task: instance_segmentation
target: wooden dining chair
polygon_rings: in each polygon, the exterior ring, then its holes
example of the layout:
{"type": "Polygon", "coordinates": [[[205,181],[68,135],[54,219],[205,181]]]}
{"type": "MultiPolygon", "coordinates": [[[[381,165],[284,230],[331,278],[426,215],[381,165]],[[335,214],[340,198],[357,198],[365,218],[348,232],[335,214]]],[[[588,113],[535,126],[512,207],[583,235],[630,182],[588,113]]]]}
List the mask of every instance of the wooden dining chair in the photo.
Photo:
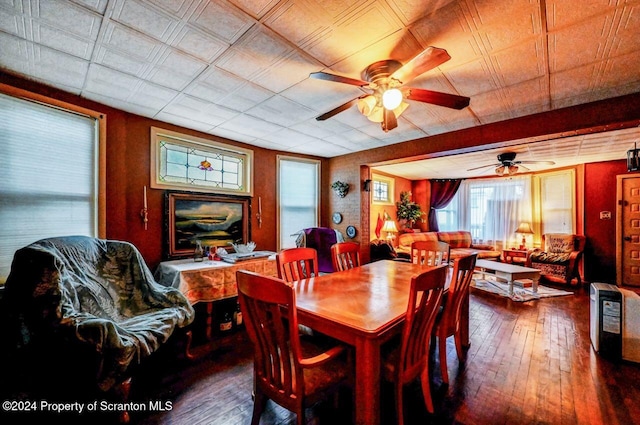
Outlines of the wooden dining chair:
{"type": "Polygon", "coordinates": [[[433,265],[448,264],[450,257],[450,246],[448,243],[440,241],[416,241],[411,244],[411,258],[413,263],[417,264],[435,266],[433,265]]]}
{"type": "Polygon", "coordinates": [[[318,259],[317,252],[314,248],[300,247],[281,250],[276,256],[276,260],[279,278],[287,282],[292,282],[316,276],[318,276],[318,259]]]}
{"type": "Polygon", "coordinates": [[[437,317],[433,335],[438,339],[439,356],[442,379],[445,384],[449,384],[447,365],[447,356],[446,343],[448,337],[454,336],[456,350],[459,362],[464,363],[466,359],[461,333],[461,319],[463,304],[469,292],[469,288],[474,271],[477,258],[477,254],[476,253],[458,258],[453,262],[453,271],[445,302],[441,311],[437,317]]]}
{"type": "Polygon", "coordinates": [[[397,423],[401,425],[404,423],[404,407],[403,390],[404,386],[412,382],[418,377],[420,378],[425,405],[430,414],[434,411],[430,388],[431,384],[429,362],[430,344],[432,332],[443,295],[448,269],[448,265],[440,265],[412,277],[406,316],[402,333],[401,343],[385,356],[383,364],[383,376],[385,380],[394,384],[395,392],[397,423]]]}
{"type": "Polygon", "coordinates": [[[333,267],[334,271],[341,271],[360,266],[360,245],[353,242],[340,242],[331,246],[331,252],[333,267]]]}
{"type": "Polygon", "coordinates": [[[321,348],[308,341],[301,340],[297,332],[298,322],[296,303],[296,295],[294,287],[280,279],[260,275],[254,272],[240,270],[236,272],[239,300],[248,335],[254,347],[254,388],[255,394],[252,421],[252,425],[258,425],[268,399],[297,414],[297,425],[305,424],[305,408],[314,404],[340,389],[342,385],[351,384],[352,373],[346,358],[347,348],[341,345],[335,345],[328,349],[321,348]]]}

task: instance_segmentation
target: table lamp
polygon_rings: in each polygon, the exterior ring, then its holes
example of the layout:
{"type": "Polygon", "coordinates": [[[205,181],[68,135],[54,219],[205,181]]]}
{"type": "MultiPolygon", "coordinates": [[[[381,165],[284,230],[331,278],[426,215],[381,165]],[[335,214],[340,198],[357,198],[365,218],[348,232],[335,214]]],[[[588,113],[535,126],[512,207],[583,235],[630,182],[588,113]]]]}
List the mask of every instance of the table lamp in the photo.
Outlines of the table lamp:
{"type": "Polygon", "coordinates": [[[387,241],[391,244],[395,236],[394,234],[398,232],[398,230],[396,226],[395,221],[391,220],[386,220],[381,230],[385,232],[387,232],[387,241]]]}
{"type": "Polygon", "coordinates": [[[520,246],[519,249],[522,250],[526,249],[526,235],[528,234],[532,234],[534,233],[531,228],[529,222],[521,222],[515,232],[517,234],[521,234],[522,236],[522,241],[520,246]]]}

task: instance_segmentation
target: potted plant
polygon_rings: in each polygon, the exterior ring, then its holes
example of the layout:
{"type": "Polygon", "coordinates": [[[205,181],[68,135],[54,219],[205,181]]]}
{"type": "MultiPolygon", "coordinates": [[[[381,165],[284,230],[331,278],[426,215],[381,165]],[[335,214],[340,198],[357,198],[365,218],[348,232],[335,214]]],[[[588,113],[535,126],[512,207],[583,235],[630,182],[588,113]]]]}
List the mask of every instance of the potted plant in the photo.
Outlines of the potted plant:
{"type": "Polygon", "coordinates": [[[403,222],[406,228],[411,229],[414,223],[418,220],[423,221],[422,217],[424,213],[419,205],[411,200],[411,192],[407,191],[400,192],[400,201],[396,202],[397,212],[397,218],[402,222],[403,222]]]}
{"type": "Polygon", "coordinates": [[[331,187],[336,193],[339,197],[344,198],[348,192],[349,188],[349,184],[338,180],[333,183],[332,183],[331,187]]]}

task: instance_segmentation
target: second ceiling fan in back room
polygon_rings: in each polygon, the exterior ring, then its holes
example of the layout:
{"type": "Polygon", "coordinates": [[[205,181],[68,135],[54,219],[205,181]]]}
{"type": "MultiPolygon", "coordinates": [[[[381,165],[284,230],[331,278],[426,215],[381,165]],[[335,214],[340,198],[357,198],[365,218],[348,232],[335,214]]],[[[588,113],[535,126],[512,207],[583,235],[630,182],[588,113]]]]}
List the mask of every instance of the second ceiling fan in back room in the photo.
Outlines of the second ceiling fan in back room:
{"type": "Polygon", "coordinates": [[[469,169],[466,171],[473,171],[488,168],[495,167],[495,173],[501,176],[506,175],[512,175],[518,172],[520,167],[521,168],[529,172],[531,170],[522,164],[534,164],[555,165],[554,161],[539,160],[537,161],[522,161],[516,160],[516,152],[505,152],[497,155],[498,163],[493,163],[469,169]]]}
{"type": "Polygon", "coordinates": [[[407,99],[442,106],[454,109],[462,109],[469,105],[470,98],[462,96],[423,89],[407,87],[405,85],[415,78],[451,59],[446,50],[435,47],[429,47],[404,65],[398,61],[391,59],[376,62],[368,66],[363,73],[364,81],[325,72],[315,72],[310,74],[311,78],[348,84],[371,90],[371,92],[347,102],[317,117],[319,121],[325,120],[349,108],[356,103],[360,112],[373,122],[380,122],[382,129],[386,132],[397,127],[397,120],[400,114],[410,105],[403,100],[407,99]]]}

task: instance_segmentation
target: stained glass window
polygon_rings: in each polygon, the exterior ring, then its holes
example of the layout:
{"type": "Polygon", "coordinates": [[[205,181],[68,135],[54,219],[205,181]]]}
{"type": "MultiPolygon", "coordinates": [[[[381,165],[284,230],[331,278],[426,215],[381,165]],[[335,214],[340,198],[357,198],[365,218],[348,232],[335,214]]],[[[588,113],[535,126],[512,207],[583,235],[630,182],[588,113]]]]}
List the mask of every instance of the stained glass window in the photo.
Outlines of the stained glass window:
{"type": "Polygon", "coordinates": [[[221,193],[237,193],[250,194],[250,173],[252,158],[252,151],[233,146],[216,143],[200,139],[163,130],[152,128],[152,154],[156,157],[155,182],[151,187],[165,188],[170,187],[196,191],[203,191],[221,193]]]}
{"type": "Polygon", "coordinates": [[[393,204],[393,180],[379,175],[373,175],[372,194],[372,200],[374,204],[393,204]]]}

